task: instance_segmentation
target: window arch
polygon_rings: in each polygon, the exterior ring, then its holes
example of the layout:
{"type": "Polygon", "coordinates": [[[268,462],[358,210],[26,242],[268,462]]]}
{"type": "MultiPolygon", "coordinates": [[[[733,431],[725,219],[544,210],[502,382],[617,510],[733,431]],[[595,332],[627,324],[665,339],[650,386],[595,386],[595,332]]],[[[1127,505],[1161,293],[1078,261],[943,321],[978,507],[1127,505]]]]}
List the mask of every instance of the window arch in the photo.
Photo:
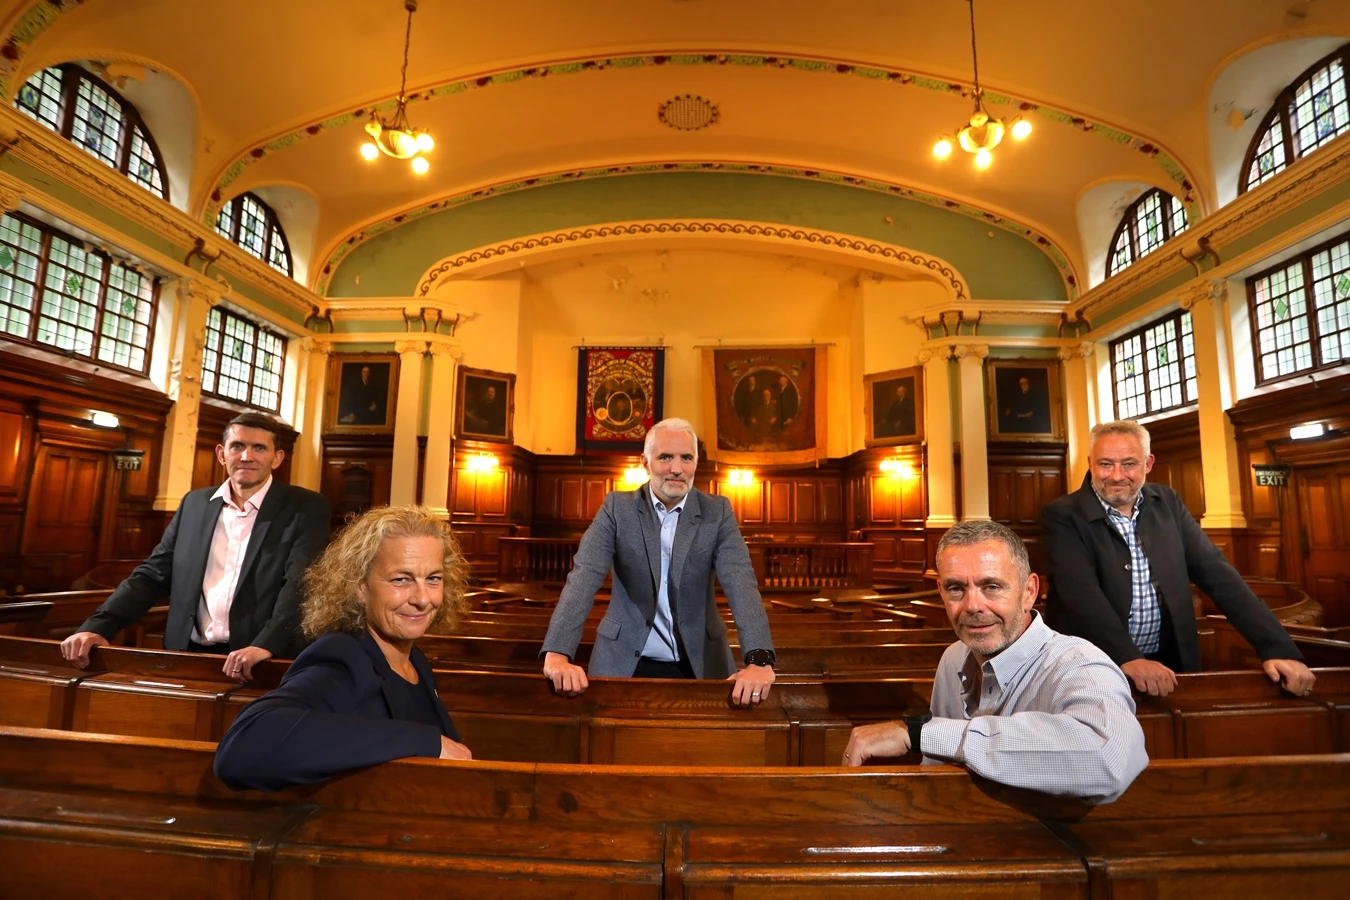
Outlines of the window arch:
{"type": "Polygon", "coordinates": [[[1346,68],[1350,61],[1350,43],[1317,62],[1281,92],[1259,127],[1244,159],[1239,192],[1244,192],[1272,178],[1294,161],[1312,152],[1350,129],[1350,103],[1347,98],[1346,68]]]}
{"type": "Polygon", "coordinates": [[[157,145],[137,109],[108,84],[76,64],[64,64],[35,73],[19,90],[15,103],[17,109],[45,125],[131,180],[165,200],[169,199],[167,174],[157,145]]]}
{"type": "Polygon", "coordinates": [[[1106,274],[1109,278],[1154,250],[1188,227],[1187,213],[1181,201],[1155,187],[1143,195],[1127,209],[1113,238],[1107,259],[1106,274]]]}
{"type": "Polygon", "coordinates": [[[249,192],[234,198],[222,207],[216,221],[216,231],[251,254],[289,277],[293,274],[292,257],[287,239],[273,210],[253,193],[249,192]]]}

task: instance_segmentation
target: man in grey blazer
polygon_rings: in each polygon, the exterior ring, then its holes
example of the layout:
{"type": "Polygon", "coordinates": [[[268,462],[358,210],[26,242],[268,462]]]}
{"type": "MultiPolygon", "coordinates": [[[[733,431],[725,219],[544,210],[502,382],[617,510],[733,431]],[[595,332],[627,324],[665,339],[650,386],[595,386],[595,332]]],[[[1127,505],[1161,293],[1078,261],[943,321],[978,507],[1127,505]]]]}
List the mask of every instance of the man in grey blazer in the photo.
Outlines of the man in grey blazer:
{"type": "Polygon", "coordinates": [[[747,549],[727,499],[695,490],[692,485],[697,462],[697,437],[688,421],[670,418],[657,423],[647,434],[642,458],[650,482],[633,492],[609,492],[580,544],[543,645],[544,673],[560,693],[575,697],[588,687],[587,673],[572,661],[596,592],[613,569],[612,598],[598,628],[590,663],[590,676],[733,679],[732,701],[739,706],[754,706],[767,698],[773,679],[774,654],[767,620],[747,549]],[[722,585],[735,620],[746,666],[738,672],[714,598],[713,573],[722,585]]]}

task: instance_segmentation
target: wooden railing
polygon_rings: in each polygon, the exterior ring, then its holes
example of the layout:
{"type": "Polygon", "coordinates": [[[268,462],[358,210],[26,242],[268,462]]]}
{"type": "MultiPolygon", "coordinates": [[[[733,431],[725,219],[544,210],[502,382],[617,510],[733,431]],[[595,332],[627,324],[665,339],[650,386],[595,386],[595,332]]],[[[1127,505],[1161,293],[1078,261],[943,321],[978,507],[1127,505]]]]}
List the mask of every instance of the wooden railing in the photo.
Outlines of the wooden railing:
{"type": "Polygon", "coordinates": [[[548,585],[560,585],[565,582],[579,543],[579,538],[501,537],[498,542],[499,552],[499,565],[497,579],[502,582],[518,582],[548,585]]]}
{"type": "Polygon", "coordinates": [[[870,543],[754,543],[748,544],[752,564],[761,591],[811,591],[833,588],[857,587],[872,588],[874,545],[870,543]]]}

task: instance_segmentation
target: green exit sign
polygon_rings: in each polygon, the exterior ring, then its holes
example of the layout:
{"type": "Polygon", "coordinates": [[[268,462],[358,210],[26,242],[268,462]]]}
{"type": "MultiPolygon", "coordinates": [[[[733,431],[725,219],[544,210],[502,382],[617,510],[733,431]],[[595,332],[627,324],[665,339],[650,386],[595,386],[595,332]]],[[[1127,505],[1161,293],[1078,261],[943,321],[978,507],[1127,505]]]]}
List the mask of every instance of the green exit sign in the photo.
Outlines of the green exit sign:
{"type": "Polygon", "coordinates": [[[1290,467],[1285,465],[1258,465],[1254,464],[1253,468],[1257,486],[1268,487],[1286,487],[1290,467]]]}

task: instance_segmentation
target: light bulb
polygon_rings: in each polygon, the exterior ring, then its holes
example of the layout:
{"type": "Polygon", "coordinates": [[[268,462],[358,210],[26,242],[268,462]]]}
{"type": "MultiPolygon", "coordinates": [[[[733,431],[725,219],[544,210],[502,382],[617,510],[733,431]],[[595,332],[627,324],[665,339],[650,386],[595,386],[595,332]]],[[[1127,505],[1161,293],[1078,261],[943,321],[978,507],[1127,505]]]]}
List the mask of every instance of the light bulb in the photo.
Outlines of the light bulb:
{"type": "Polygon", "coordinates": [[[426,159],[420,156],[417,156],[412,159],[411,164],[413,171],[420,176],[426,174],[429,169],[429,164],[426,159]]]}
{"type": "Polygon", "coordinates": [[[951,153],[953,148],[950,139],[943,137],[933,146],[933,153],[936,158],[941,159],[947,158],[951,153]]]}
{"type": "Polygon", "coordinates": [[[424,132],[417,136],[416,145],[419,151],[423,153],[430,152],[434,147],[434,141],[428,133],[424,132]]]}
{"type": "Polygon", "coordinates": [[[407,158],[413,156],[417,151],[417,139],[409,133],[397,130],[386,131],[390,147],[399,158],[407,158]]]}
{"type": "Polygon", "coordinates": [[[367,142],[361,145],[360,150],[361,155],[367,160],[373,161],[378,158],[379,152],[377,145],[372,142],[367,142]]]}
{"type": "Polygon", "coordinates": [[[1023,118],[1018,120],[1012,127],[1012,135],[1015,139],[1020,140],[1024,139],[1032,132],[1032,125],[1028,120],[1023,118]]]}
{"type": "Polygon", "coordinates": [[[976,153],[974,162],[977,168],[984,169],[988,167],[992,161],[992,154],[986,149],[981,149],[976,153]]]}

